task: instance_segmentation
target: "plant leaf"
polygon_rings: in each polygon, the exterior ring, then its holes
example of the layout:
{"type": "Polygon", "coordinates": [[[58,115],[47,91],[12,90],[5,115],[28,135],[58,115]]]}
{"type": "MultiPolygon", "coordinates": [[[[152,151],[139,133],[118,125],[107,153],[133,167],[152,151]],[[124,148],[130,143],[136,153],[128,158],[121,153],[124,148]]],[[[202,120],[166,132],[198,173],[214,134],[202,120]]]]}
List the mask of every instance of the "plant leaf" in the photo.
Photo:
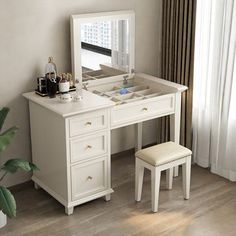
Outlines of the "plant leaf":
{"type": "Polygon", "coordinates": [[[2,128],[7,115],[10,109],[6,107],[3,107],[0,111],[0,132],[2,128]]]}
{"type": "Polygon", "coordinates": [[[31,171],[39,171],[40,169],[34,164],[30,162],[29,161],[30,168],[31,166],[31,171]]]}
{"type": "Polygon", "coordinates": [[[37,166],[32,163],[29,162],[25,160],[19,159],[11,159],[9,160],[3,165],[2,170],[4,170],[10,173],[14,173],[18,170],[22,170],[27,172],[35,170],[38,170],[37,166]]]}
{"type": "Polygon", "coordinates": [[[15,135],[18,129],[18,128],[14,126],[14,127],[11,128],[7,130],[0,135],[0,152],[1,152],[6,149],[6,148],[12,139],[15,135]]]}
{"type": "Polygon", "coordinates": [[[4,214],[11,218],[16,216],[16,203],[14,197],[11,193],[6,187],[0,186],[0,208],[4,214]]]}

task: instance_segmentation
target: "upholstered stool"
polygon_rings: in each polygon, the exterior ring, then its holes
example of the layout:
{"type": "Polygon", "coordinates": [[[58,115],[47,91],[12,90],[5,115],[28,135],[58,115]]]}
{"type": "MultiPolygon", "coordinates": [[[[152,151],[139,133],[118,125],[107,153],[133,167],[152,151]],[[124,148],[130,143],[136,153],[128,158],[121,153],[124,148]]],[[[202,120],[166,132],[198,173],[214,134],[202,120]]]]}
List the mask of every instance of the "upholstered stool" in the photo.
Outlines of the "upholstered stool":
{"type": "Polygon", "coordinates": [[[182,165],[183,186],[184,198],[189,200],[190,188],[191,162],[191,156],[192,152],[188,149],[184,147],[173,142],[167,142],[137,151],[135,155],[136,156],[135,185],[135,200],[140,202],[141,198],[142,188],[143,182],[144,168],[150,169],[151,173],[151,183],[152,211],[157,213],[158,209],[158,204],[160,183],[161,171],[167,170],[166,179],[167,189],[172,189],[173,175],[173,167],[180,165],[182,165]]]}

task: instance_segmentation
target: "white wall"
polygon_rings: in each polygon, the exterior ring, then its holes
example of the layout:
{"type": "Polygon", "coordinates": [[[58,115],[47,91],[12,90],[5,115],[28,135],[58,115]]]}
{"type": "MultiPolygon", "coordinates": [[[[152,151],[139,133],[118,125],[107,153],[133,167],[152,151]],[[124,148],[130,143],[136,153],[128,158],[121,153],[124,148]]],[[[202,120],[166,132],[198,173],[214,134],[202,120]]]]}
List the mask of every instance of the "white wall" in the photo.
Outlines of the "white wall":
{"type": "MultiPolygon", "coordinates": [[[[23,0],[19,1],[15,0],[0,0],[0,106],[8,106],[11,110],[7,120],[5,128],[15,125],[19,126],[20,130],[15,139],[4,153],[0,157],[1,164],[10,157],[20,157],[31,160],[29,120],[27,101],[21,95],[22,93],[33,90],[36,85],[36,77],[44,74],[44,67],[47,60],[48,56],[53,56],[59,71],[71,71],[70,38],[69,15],[74,14],[118,10],[124,10],[131,9],[135,10],[136,16],[136,70],[155,75],[160,74],[161,28],[161,0],[73,0],[23,0]]],[[[132,125],[126,129],[121,129],[112,133],[112,151],[116,152],[133,147],[134,129],[132,125]]],[[[149,143],[155,141],[156,135],[153,129],[153,122],[145,124],[144,143],[149,143]]],[[[23,182],[29,179],[29,175],[22,173],[8,177],[5,183],[8,185],[12,185],[23,182]]]]}

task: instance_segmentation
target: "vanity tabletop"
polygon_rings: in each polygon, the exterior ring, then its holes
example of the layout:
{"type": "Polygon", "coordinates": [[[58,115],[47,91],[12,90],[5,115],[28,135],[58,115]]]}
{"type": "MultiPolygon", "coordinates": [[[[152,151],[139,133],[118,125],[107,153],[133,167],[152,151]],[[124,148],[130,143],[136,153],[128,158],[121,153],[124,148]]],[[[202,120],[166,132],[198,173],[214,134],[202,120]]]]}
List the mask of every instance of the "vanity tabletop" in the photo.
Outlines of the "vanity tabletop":
{"type": "MultiPolygon", "coordinates": [[[[23,96],[29,100],[42,106],[64,117],[67,117],[87,112],[93,111],[99,109],[111,107],[115,105],[115,103],[106,98],[104,98],[83,89],[82,93],[83,99],[80,101],[75,102],[73,101],[65,103],[61,103],[58,94],[55,98],[43,97],[42,97],[33,92],[24,93],[23,96]]],[[[73,96],[73,93],[70,94],[73,96]]]]}

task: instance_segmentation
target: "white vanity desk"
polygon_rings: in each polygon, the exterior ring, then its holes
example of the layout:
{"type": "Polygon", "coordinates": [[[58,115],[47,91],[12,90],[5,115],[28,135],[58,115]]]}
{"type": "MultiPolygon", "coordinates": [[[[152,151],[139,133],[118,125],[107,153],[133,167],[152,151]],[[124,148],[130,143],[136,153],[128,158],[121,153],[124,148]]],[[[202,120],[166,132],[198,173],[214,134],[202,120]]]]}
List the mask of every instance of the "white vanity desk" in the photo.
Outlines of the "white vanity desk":
{"type": "Polygon", "coordinates": [[[40,97],[33,92],[24,94],[29,101],[32,151],[32,160],[41,170],[33,173],[32,179],[37,187],[41,187],[65,206],[65,210],[68,215],[73,213],[74,206],[84,203],[103,196],[110,201],[110,195],[113,191],[111,187],[111,165],[110,136],[111,130],[137,123],[136,149],[142,149],[142,122],[160,117],[170,115],[170,136],[172,141],[179,143],[181,100],[181,94],[187,87],[145,74],[133,74],[134,56],[135,15],[133,11],[126,11],[122,12],[115,12],[88,14],[71,16],[71,25],[72,71],[75,79],[79,78],[88,91],[83,90],[83,101],[61,104],[58,98],[53,99],[40,97]],[[97,60],[99,70],[95,70],[87,64],[83,63],[82,49],[87,51],[88,56],[90,51],[100,54],[106,53],[111,61],[109,65],[97,60]],[[106,40],[100,39],[105,45],[98,45],[86,36],[87,29],[89,34],[101,30],[103,36],[107,31],[106,40]],[[125,94],[120,93],[125,89],[125,94]]]}
{"type": "Polygon", "coordinates": [[[186,87],[147,75],[142,74],[136,75],[137,79],[142,78],[143,83],[147,85],[155,84],[165,94],[150,98],[144,99],[125,104],[118,105],[109,99],[97,95],[89,91],[83,90],[83,100],[79,102],[73,102],[64,104],[60,103],[58,98],[51,99],[47,97],[41,97],[32,92],[23,94],[29,101],[32,150],[32,157],[33,161],[41,170],[34,173],[32,179],[35,183],[36,187],[40,186],[61,203],[65,206],[65,210],[67,214],[72,214],[74,206],[104,196],[106,200],[110,200],[110,195],[113,191],[111,187],[110,146],[110,134],[112,129],[126,126],[132,124],[137,124],[137,149],[141,148],[142,144],[142,121],[148,120],[168,115],[170,114],[171,140],[179,142],[181,93],[186,87]]]}

